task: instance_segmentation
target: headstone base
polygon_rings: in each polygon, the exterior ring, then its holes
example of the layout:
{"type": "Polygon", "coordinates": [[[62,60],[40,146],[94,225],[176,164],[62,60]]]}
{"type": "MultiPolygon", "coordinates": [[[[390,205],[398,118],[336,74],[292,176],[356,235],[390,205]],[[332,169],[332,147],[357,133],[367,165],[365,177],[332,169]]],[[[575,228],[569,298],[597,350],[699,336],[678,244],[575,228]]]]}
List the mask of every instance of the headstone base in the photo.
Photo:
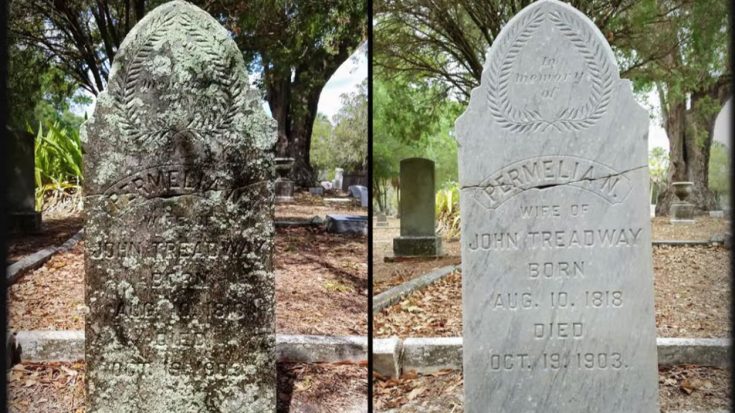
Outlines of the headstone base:
{"type": "Polygon", "coordinates": [[[368,231],[368,221],[367,216],[345,215],[327,215],[327,224],[326,229],[328,233],[336,233],[340,234],[347,233],[367,235],[368,231]]]}
{"type": "Polygon", "coordinates": [[[276,197],[275,202],[278,203],[288,203],[294,201],[293,195],[294,191],[294,182],[289,180],[278,178],[275,183],[275,193],[276,197]]]}
{"type": "Polygon", "coordinates": [[[12,233],[32,234],[41,232],[42,214],[39,212],[31,211],[33,212],[10,212],[9,222],[10,226],[8,230],[12,233]]]}
{"type": "Polygon", "coordinates": [[[683,202],[676,202],[671,204],[671,217],[670,222],[673,224],[689,224],[694,223],[694,217],[695,205],[683,202]]]}
{"type": "Polygon", "coordinates": [[[398,257],[425,256],[441,256],[441,238],[434,236],[401,236],[393,239],[393,247],[394,255],[398,257]]]}

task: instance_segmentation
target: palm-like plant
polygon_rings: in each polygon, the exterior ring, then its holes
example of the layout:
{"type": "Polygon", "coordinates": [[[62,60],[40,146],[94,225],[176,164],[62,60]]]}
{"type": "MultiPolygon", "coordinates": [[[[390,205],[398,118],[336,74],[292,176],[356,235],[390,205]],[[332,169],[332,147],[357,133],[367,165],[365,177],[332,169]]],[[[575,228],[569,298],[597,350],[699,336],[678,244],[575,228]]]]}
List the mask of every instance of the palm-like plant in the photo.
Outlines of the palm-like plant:
{"type": "Polygon", "coordinates": [[[40,124],[36,135],[34,148],[35,164],[35,179],[36,189],[35,198],[36,210],[44,210],[44,204],[52,205],[62,200],[80,193],[82,177],[82,146],[79,133],[76,129],[60,127],[58,123],[53,123],[45,128],[40,124]]]}

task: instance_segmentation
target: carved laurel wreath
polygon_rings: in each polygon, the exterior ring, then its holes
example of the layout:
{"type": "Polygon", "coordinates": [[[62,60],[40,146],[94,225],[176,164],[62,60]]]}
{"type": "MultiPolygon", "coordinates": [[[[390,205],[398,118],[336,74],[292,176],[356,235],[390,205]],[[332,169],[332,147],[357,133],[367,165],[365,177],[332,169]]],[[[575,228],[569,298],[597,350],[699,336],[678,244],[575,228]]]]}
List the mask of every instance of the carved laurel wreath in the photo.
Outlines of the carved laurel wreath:
{"type": "Polygon", "coordinates": [[[170,12],[154,17],[140,46],[134,51],[124,72],[117,76],[116,107],[122,112],[121,127],[123,132],[137,141],[144,142],[154,138],[159,139],[181,132],[189,132],[199,138],[226,133],[242,106],[245,82],[239,80],[237,73],[229,68],[225,59],[213,49],[211,35],[207,35],[198,24],[194,23],[189,15],[170,12]],[[207,113],[215,114],[217,118],[210,121],[203,118],[193,118],[183,131],[167,126],[148,131],[142,130],[137,121],[142,118],[141,110],[134,102],[136,91],[145,83],[142,75],[145,63],[154,56],[155,47],[164,37],[167,30],[173,26],[174,22],[189,34],[193,41],[183,46],[188,49],[198,49],[211,58],[208,67],[214,74],[227,99],[214,102],[214,107],[207,108],[207,113]]]}
{"type": "Polygon", "coordinates": [[[592,32],[571,15],[557,11],[548,12],[549,18],[582,56],[586,66],[590,73],[591,91],[589,98],[582,106],[565,108],[558,113],[555,120],[545,120],[537,110],[518,109],[512,106],[508,97],[509,82],[514,61],[522,49],[547,16],[538,8],[513,26],[507,36],[508,41],[501,44],[490,66],[488,96],[490,112],[501,127],[517,133],[544,131],[550,127],[562,132],[577,131],[587,128],[601,118],[611,100],[614,82],[609,61],[601,45],[592,32]],[[594,45],[592,50],[589,45],[594,45]]]}

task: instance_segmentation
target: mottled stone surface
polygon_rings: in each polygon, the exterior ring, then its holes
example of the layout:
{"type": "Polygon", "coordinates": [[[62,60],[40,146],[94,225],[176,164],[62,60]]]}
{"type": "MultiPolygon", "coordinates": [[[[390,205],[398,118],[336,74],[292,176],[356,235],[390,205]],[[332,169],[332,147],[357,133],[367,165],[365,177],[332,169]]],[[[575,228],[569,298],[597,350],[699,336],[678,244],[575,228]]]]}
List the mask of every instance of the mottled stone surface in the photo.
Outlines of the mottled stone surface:
{"type": "Polygon", "coordinates": [[[107,90],[98,97],[95,112],[83,129],[85,160],[86,299],[90,312],[86,319],[86,354],[88,373],[88,412],[274,412],[276,391],[273,252],[273,200],[275,123],[262,110],[257,93],[249,88],[242,56],[224,28],[204,11],[179,0],[155,8],[129,32],[114,60],[107,90]]]}
{"type": "Polygon", "coordinates": [[[400,237],[394,238],[393,249],[395,256],[436,256],[441,255],[441,241],[435,232],[435,187],[434,162],[428,159],[420,158],[410,158],[400,161],[400,181],[401,187],[399,211],[400,219],[400,237]]]}
{"type": "Polygon", "coordinates": [[[555,0],[541,0],[525,8],[504,27],[488,54],[480,87],[473,91],[469,107],[457,122],[461,191],[465,412],[546,412],[657,413],[657,366],[654,317],[647,153],[648,114],[634,100],[629,81],[620,79],[613,54],[601,33],[588,18],[566,4],[555,0]]]}

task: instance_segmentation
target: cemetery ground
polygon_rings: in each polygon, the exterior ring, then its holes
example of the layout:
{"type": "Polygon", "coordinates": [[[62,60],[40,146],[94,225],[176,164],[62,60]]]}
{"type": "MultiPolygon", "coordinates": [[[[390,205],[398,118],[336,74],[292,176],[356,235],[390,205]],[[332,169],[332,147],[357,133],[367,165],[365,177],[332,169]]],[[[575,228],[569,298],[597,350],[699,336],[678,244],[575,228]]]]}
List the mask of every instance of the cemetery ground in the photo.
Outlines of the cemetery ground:
{"type": "MultiPolygon", "coordinates": [[[[730,287],[729,250],[720,243],[703,245],[654,245],[653,253],[657,337],[726,338],[730,336],[730,287]]],[[[462,337],[462,309],[461,272],[457,270],[428,285],[409,294],[398,302],[376,313],[373,326],[375,338],[400,337],[462,337]]],[[[409,372],[397,378],[376,377],[374,392],[378,411],[399,408],[401,412],[462,411],[462,373],[457,371],[444,370],[433,374],[421,375],[409,372]]],[[[729,406],[729,372],[721,369],[697,366],[678,366],[659,370],[659,402],[663,411],[689,410],[706,411],[729,406]]],[[[375,295],[440,267],[461,263],[458,240],[443,240],[445,258],[384,263],[384,257],[392,255],[391,240],[399,234],[399,220],[390,218],[388,227],[374,227],[374,247],[373,251],[375,295]]],[[[667,217],[657,217],[652,219],[653,241],[700,241],[721,240],[729,226],[729,220],[699,216],[695,225],[671,225],[667,217]]]]}
{"type": "MultiPolygon", "coordinates": [[[[367,237],[326,233],[322,226],[276,227],[274,259],[276,282],[276,330],[278,334],[334,336],[367,336],[367,237]]],[[[26,273],[9,289],[10,314],[9,325],[11,331],[44,330],[83,330],[85,318],[83,240],[68,251],[56,254],[40,268],[26,273]]],[[[347,411],[366,399],[367,365],[354,363],[290,364],[279,363],[278,411],[311,412],[347,411]]],[[[20,363],[9,372],[11,406],[19,412],[84,411],[84,362],[20,363]]],[[[292,204],[276,205],[276,221],[308,221],[316,215],[323,219],[327,213],[365,214],[357,205],[327,204],[321,198],[298,192],[292,204]]],[[[51,230],[34,237],[23,237],[16,250],[18,258],[50,245],[59,245],[82,227],[80,214],[47,223],[51,230]]]]}

